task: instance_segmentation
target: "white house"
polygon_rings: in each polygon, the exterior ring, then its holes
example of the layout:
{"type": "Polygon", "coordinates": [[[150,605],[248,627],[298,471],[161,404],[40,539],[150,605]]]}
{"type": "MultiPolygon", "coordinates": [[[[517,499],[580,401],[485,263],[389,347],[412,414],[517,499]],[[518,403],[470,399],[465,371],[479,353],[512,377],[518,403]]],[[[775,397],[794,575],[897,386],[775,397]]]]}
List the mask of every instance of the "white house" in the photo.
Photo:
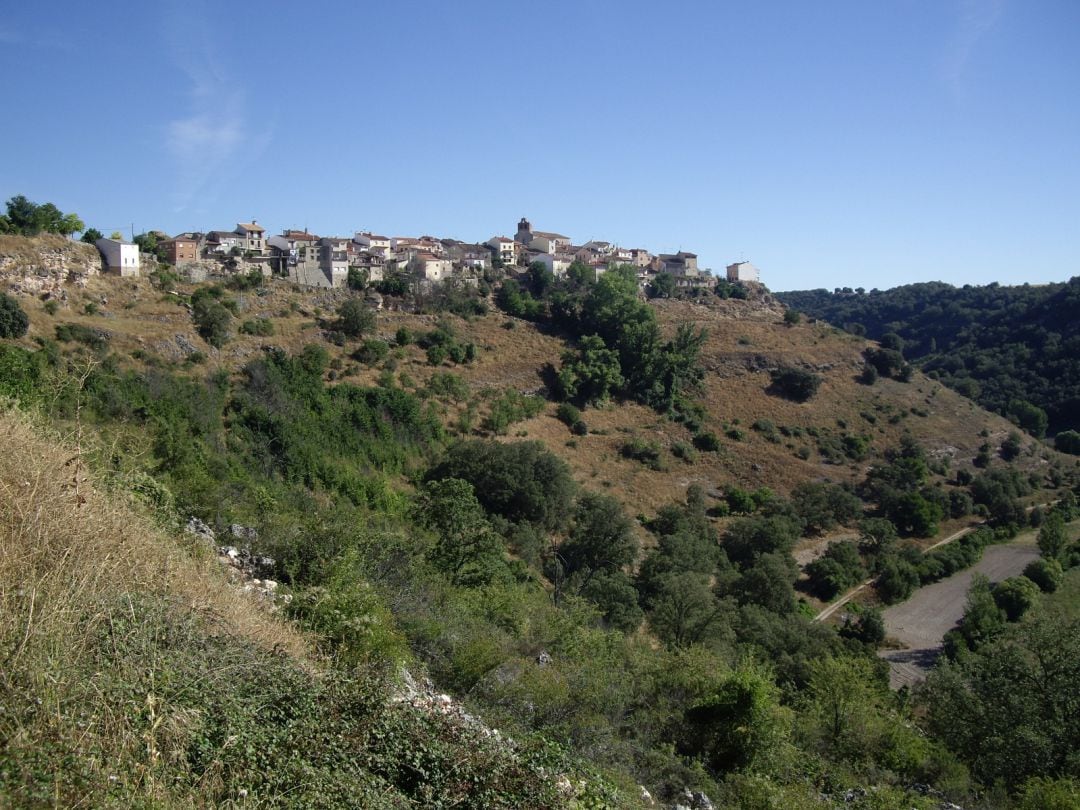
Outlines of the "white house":
{"type": "Polygon", "coordinates": [[[372,254],[380,255],[385,257],[391,248],[391,239],[385,236],[366,232],[357,232],[354,234],[353,241],[372,254]]]}
{"type": "Polygon", "coordinates": [[[726,270],[727,280],[730,282],[738,282],[742,281],[759,282],[759,270],[749,262],[737,262],[727,266],[726,270]]]}
{"type": "Polygon", "coordinates": [[[453,271],[451,259],[438,257],[429,253],[417,253],[411,263],[417,275],[429,282],[439,282],[451,277],[453,271]]]}
{"type": "Polygon", "coordinates": [[[497,254],[499,259],[506,265],[512,265],[516,263],[517,255],[517,249],[515,241],[506,237],[500,236],[495,236],[490,239],[484,244],[497,254]]]}
{"type": "Polygon", "coordinates": [[[95,245],[103,257],[108,271],[117,273],[123,277],[138,277],[140,273],[139,247],[135,243],[107,238],[96,239],[95,245]]]}
{"type": "Polygon", "coordinates": [[[546,266],[552,273],[555,277],[562,277],[574,260],[573,256],[566,254],[554,254],[543,252],[542,253],[530,254],[528,258],[530,262],[538,262],[546,266]]]}

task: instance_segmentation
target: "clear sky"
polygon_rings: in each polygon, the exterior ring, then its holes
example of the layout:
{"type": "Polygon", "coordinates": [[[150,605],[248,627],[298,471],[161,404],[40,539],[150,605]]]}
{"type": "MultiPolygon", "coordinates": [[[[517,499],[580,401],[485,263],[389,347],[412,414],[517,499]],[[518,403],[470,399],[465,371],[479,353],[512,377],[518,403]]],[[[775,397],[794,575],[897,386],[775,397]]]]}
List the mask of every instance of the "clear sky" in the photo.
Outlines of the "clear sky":
{"type": "Polygon", "coordinates": [[[1075,0],[834,0],[777,2],[579,1],[530,3],[414,0],[367,2],[248,3],[162,0],[27,3],[0,1],[0,60],[6,116],[0,131],[0,195],[50,201],[103,230],[226,230],[253,218],[272,231],[294,226],[331,236],[368,228],[387,235],[430,235],[480,241],[512,233],[523,214],[539,229],[663,252],[690,250],[716,272],[734,260],[753,260],[772,290],[843,286],[884,288],[913,281],[1036,283],[1080,276],[1080,3],[1075,0]]]}

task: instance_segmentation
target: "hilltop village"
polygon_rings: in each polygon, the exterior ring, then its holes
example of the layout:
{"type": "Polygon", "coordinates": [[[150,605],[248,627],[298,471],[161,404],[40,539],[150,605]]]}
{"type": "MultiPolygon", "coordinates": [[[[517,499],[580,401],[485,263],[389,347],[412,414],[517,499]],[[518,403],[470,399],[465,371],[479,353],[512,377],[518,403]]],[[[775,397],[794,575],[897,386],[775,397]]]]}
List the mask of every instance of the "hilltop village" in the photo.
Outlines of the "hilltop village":
{"type": "MultiPolygon", "coordinates": [[[[95,240],[107,269],[122,276],[137,276],[148,259],[173,266],[186,281],[197,282],[212,277],[259,269],[265,277],[279,276],[305,288],[331,288],[377,284],[393,277],[424,286],[448,282],[474,287],[491,269],[523,270],[539,262],[557,278],[564,276],[572,265],[583,266],[598,276],[613,266],[630,265],[636,268],[642,290],[662,274],[670,275],[676,288],[707,288],[717,281],[708,269],[699,268],[697,254],[682,251],[672,254],[654,254],[642,248],[626,249],[610,242],[593,240],[577,246],[564,234],[534,230],[527,219],[521,218],[513,237],[497,235],[481,244],[431,236],[389,237],[362,230],[351,237],[319,236],[306,230],[285,230],[279,235],[269,235],[257,221],[238,223],[234,229],[186,232],[173,236],[153,230],[127,242],[117,235],[95,240]]],[[[759,271],[748,261],[728,265],[726,279],[732,282],[759,282],[759,271]]]]}

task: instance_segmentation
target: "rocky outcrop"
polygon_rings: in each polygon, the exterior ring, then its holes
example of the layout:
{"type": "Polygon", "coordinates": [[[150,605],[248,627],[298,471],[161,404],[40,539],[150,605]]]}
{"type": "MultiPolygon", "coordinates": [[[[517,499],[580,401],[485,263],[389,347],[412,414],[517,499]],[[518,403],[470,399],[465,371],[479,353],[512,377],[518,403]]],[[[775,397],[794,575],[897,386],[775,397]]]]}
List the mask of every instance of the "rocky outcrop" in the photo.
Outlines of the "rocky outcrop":
{"type": "MultiPolygon", "coordinates": [[[[269,602],[272,608],[292,602],[292,595],[279,591],[279,583],[270,577],[275,567],[275,559],[254,554],[249,547],[230,545],[218,545],[215,532],[204,522],[196,517],[191,517],[185,527],[185,531],[196,538],[217,555],[219,562],[228,567],[231,577],[243,590],[269,602]]],[[[258,533],[254,528],[232,523],[227,533],[233,538],[248,543],[258,542],[258,533]]]]}
{"type": "Polygon", "coordinates": [[[29,295],[66,299],[66,285],[85,287],[90,277],[101,274],[102,262],[100,254],[94,246],[52,235],[43,235],[35,237],[0,236],[0,287],[6,287],[9,291],[29,295]]]}

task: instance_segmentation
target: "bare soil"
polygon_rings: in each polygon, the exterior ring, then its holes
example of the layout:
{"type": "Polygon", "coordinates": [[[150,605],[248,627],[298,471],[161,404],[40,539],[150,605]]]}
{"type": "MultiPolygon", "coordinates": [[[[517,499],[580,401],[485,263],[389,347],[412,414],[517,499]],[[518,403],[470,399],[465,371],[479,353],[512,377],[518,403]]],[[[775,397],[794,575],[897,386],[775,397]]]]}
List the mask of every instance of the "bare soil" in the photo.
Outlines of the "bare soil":
{"type": "Polygon", "coordinates": [[[960,621],[965,607],[968,590],[976,573],[985,575],[993,583],[1021,573],[1028,563],[1037,558],[1039,554],[1032,535],[1016,542],[988,547],[980,561],[970,568],[948,578],[921,588],[908,600],[883,611],[887,634],[900,648],[881,651],[881,656],[890,662],[890,686],[897,688],[923,680],[941,652],[944,635],[960,621]]]}

